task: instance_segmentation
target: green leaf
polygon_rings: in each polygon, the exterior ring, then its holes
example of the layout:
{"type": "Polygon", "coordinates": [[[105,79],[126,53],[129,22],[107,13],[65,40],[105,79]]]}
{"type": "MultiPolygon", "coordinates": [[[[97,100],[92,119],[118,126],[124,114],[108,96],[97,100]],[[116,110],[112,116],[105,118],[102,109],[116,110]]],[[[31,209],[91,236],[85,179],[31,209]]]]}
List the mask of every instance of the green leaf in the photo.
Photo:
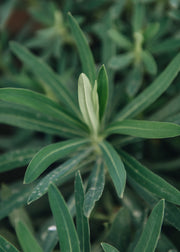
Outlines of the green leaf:
{"type": "Polygon", "coordinates": [[[170,116],[166,118],[166,121],[172,122],[177,124],[180,125],[180,113],[177,113],[177,114],[170,116]]]}
{"type": "Polygon", "coordinates": [[[79,148],[83,146],[87,143],[87,140],[77,139],[73,140],[70,140],[64,141],[57,143],[51,144],[41,149],[34,157],[31,161],[26,171],[24,179],[25,183],[29,183],[36,179],[41,173],[53,163],[58,160],[65,157],[79,148]]]}
{"type": "Polygon", "coordinates": [[[134,54],[132,52],[128,52],[128,53],[121,54],[116,56],[113,56],[110,60],[108,64],[109,67],[114,70],[121,70],[125,68],[130,65],[133,61],[134,57],[134,54]]]}
{"type": "Polygon", "coordinates": [[[68,137],[77,136],[77,133],[82,133],[82,131],[78,131],[70,128],[71,127],[64,126],[62,122],[61,125],[59,122],[40,113],[35,111],[28,108],[23,107],[19,105],[7,103],[8,102],[0,102],[0,122],[25,129],[34,130],[45,133],[68,137]]]}
{"type": "Polygon", "coordinates": [[[122,206],[121,206],[119,210],[113,219],[113,220],[109,229],[106,236],[105,241],[110,244],[117,248],[118,250],[122,251],[126,251],[127,247],[127,245],[130,242],[132,233],[132,217],[130,212],[126,207],[122,206]]]}
{"type": "Polygon", "coordinates": [[[119,252],[116,248],[111,245],[107,243],[103,243],[105,242],[101,243],[101,245],[104,251],[107,252],[119,252]]]}
{"type": "Polygon", "coordinates": [[[154,36],[158,33],[160,26],[160,24],[156,22],[157,23],[150,23],[148,24],[146,29],[145,30],[143,34],[144,38],[144,40],[148,42],[149,40],[153,39],[154,36]]]}
{"type": "Polygon", "coordinates": [[[180,39],[178,38],[169,38],[167,39],[162,41],[158,41],[158,44],[156,44],[150,47],[151,52],[157,54],[166,53],[171,51],[178,50],[180,47],[180,39]]]}
{"type": "Polygon", "coordinates": [[[0,99],[5,101],[23,105],[30,108],[42,113],[53,117],[57,120],[71,126],[73,125],[77,127],[79,130],[79,127],[82,128],[82,124],[76,119],[69,115],[68,114],[62,107],[45,96],[36,92],[25,89],[15,88],[1,88],[0,91],[0,99]]]}
{"type": "Polygon", "coordinates": [[[163,220],[164,213],[165,201],[164,200],[160,200],[156,206],[153,209],[144,228],[140,238],[134,250],[134,252],[138,252],[140,251],[147,252],[151,252],[155,251],[161,230],[161,228],[163,220]]]}
{"type": "Polygon", "coordinates": [[[74,176],[75,171],[80,168],[79,166],[80,162],[89,156],[91,149],[88,149],[78,154],[74,157],[70,159],[69,159],[61,165],[56,168],[43,178],[40,181],[35,187],[31,193],[28,199],[28,204],[38,199],[46,193],[48,189],[48,185],[51,183],[55,183],[56,185],[60,185],[68,180],[74,176]]]}
{"type": "Polygon", "coordinates": [[[3,252],[8,252],[6,251],[11,252],[19,252],[10,242],[0,235],[0,251],[3,252]]]}
{"type": "Polygon", "coordinates": [[[99,100],[99,115],[100,119],[102,119],[106,109],[108,103],[109,91],[109,85],[107,73],[104,65],[103,64],[99,71],[98,76],[97,82],[98,84],[97,88],[99,100]]]}
{"type": "Polygon", "coordinates": [[[113,147],[108,143],[109,142],[104,141],[99,144],[99,145],[101,149],[103,158],[106,165],[108,169],[110,175],[112,179],[118,195],[121,199],[123,196],[126,180],[126,172],[124,168],[123,162],[122,162],[120,157],[113,147]]]}
{"type": "MultiPolygon", "coordinates": [[[[1,199],[0,206],[0,220],[7,216],[15,209],[17,209],[22,206],[26,205],[30,190],[32,190],[32,185],[22,185],[21,185],[20,189],[18,186],[14,185],[12,188],[12,194],[8,199],[2,200],[1,199]]],[[[22,182],[20,183],[22,184],[22,182]]]]}
{"type": "Polygon", "coordinates": [[[148,118],[148,119],[156,121],[156,120],[160,121],[165,120],[165,122],[167,118],[176,114],[180,111],[180,105],[179,107],[180,99],[180,93],[179,93],[170,100],[160,108],[156,108],[158,109],[149,117],[148,118]]]}
{"type": "Polygon", "coordinates": [[[22,167],[28,164],[32,158],[37,152],[40,148],[41,147],[33,147],[35,148],[30,147],[32,148],[28,148],[11,151],[1,155],[0,158],[0,172],[3,172],[7,171],[20,167],[22,167]]]}
{"type": "Polygon", "coordinates": [[[106,131],[107,135],[116,134],[123,134],[137,137],[150,138],[161,138],[174,137],[180,135],[180,126],[176,124],[164,122],[147,121],[143,120],[124,120],[122,121],[117,121],[109,125],[106,131]]]}
{"type": "Polygon", "coordinates": [[[137,92],[138,92],[143,80],[143,72],[141,64],[138,64],[134,65],[133,69],[129,72],[126,78],[126,90],[127,94],[131,97],[135,96],[137,92]]]}
{"type": "Polygon", "coordinates": [[[125,49],[130,50],[133,46],[131,42],[127,37],[120,33],[116,30],[112,28],[108,31],[108,33],[109,37],[121,48],[125,49]]]}
{"type": "Polygon", "coordinates": [[[58,97],[61,102],[63,102],[66,107],[67,107],[77,115],[79,115],[79,112],[76,105],[75,105],[73,100],[70,94],[63,84],[62,84],[60,79],[46,63],[36,56],[35,56],[28,50],[23,46],[19,44],[16,42],[10,42],[10,47],[17,57],[22,60],[35,75],[52,90],[55,96],[58,97]]]}
{"type": "Polygon", "coordinates": [[[81,62],[83,70],[83,72],[87,75],[90,80],[90,81],[93,86],[96,78],[95,67],[94,59],[86,39],[77,22],[73,16],[72,17],[71,13],[68,13],[68,18],[70,27],[74,38],[76,42],[77,47],[79,52],[79,55],[81,62]]]}
{"type": "MultiPolygon", "coordinates": [[[[148,203],[147,204],[151,206],[152,207],[159,201],[159,197],[156,196],[149,191],[149,190],[138,183],[131,177],[129,175],[128,180],[130,184],[138,195],[144,200],[148,203]]],[[[166,222],[175,227],[176,229],[180,231],[180,209],[173,204],[168,202],[166,202],[165,212],[164,217],[166,222]]]]}
{"type": "Polygon", "coordinates": [[[99,100],[97,88],[97,80],[95,80],[95,83],[92,89],[92,95],[91,93],[92,99],[92,101],[93,103],[96,116],[96,118],[99,118],[99,100]]]}
{"type": "Polygon", "coordinates": [[[80,252],[80,249],[78,237],[75,228],[73,221],[63,197],[56,187],[52,184],[49,187],[48,191],[48,195],[51,209],[55,220],[58,232],[61,250],[63,252],[80,252]]]}
{"type": "Polygon", "coordinates": [[[151,53],[147,52],[149,51],[144,50],[143,52],[142,50],[142,57],[146,71],[150,74],[153,75],[157,74],[157,65],[155,60],[151,53]]]}
{"type": "Polygon", "coordinates": [[[19,220],[16,225],[15,230],[16,228],[16,233],[21,246],[23,250],[23,252],[32,252],[32,248],[33,250],[33,252],[43,252],[42,249],[38,243],[33,235],[28,228],[23,222],[19,220]]]}
{"type": "Polygon", "coordinates": [[[128,176],[129,177],[133,179],[137,183],[141,185],[147,189],[149,191],[155,195],[168,201],[175,204],[180,205],[180,193],[177,189],[160,177],[152,172],[142,165],[136,160],[125,152],[121,150],[119,152],[125,165],[128,176]]]}
{"type": "Polygon", "coordinates": [[[85,195],[84,204],[83,209],[84,207],[84,212],[85,216],[89,217],[94,207],[96,201],[98,201],[101,196],[103,192],[105,181],[105,174],[104,165],[103,165],[101,160],[98,160],[94,168],[93,169],[88,181],[87,191],[85,195]]]}
{"type": "Polygon", "coordinates": [[[97,132],[98,130],[98,119],[95,107],[95,104],[93,103],[92,94],[93,90],[89,80],[86,75],[82,73],[79,78],[78,83],[78,94],[79,106],[85,122],[90,128],[93,132],[97,132]]]}
{"type": "Polygon", "coordinates": [[[145,5],[140,2],[138,4],[138,0],[135,4],[134,2],[134,12],[132,18],[132,24],[134,32],[137,32],[141,30],[143,26],[144,22],[145,12],[145,5]]]}
{"type": "Polygon", "coordinates": [[[77,231],[80,242],[80,244],[81,252],[90,252],[90,236],[89,225],[87,217],[84,214],[83,208],[84,200],[84,192],[83,183],[81,177],[80,172],[77,172],[75,178],[75,193],[76,211],[76,223],[77,231]]]}
{"type": "Polygon", "coordinates": [[[126,106],[122,109],[120,113],[116,115],[116,120],[120,120],[125,119],[130,117],[134,117],[138,114],[144,110],[156,100],[170,85],[177,75],[180,70],[180,52],[171,62],[166,68],[153,83],[149,86],[135,98],[126,106]]]}

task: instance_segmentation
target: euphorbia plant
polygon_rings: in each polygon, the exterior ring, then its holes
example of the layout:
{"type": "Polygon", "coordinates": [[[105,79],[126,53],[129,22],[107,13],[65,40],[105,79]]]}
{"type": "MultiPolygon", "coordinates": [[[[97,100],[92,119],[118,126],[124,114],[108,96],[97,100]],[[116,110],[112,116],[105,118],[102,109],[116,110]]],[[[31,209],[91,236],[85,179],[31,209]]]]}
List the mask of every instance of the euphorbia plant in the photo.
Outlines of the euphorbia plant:
{"type": "MultiPolygon", "coordinates": [[[[30,183],[37,179],[51,164],[61,160],[61,164],[39,179],[29,196],[28,203],[35,201],[48,191],[51,208],[56,221],[60,239],[61,251],[81,251],[90,251],[89,243],[83,247],[82,232],[79,225],[83,219],[83,228],[88,229],[88,221],[95,203],[102,195],[106,179],[110,176],[119,198],[123,198],[127,178],[127,183],[146,198],[150,197],[151,207],[162,198],[168,202],[166,220],[173,225],[174,220],[173,211],[179,214],[177,208],[170,204],[180,205],[180,192],[173,186],[141,164],[121,148],[115,148],[112,136],[116,135],[117,140],[121,141],[123,135],[147,139],[176,137],[180,135],[180,126],[172,122],[163,122],[143,120],[138,120],[138,115],[154,102],[171,84],[180,70],[180,53],[176,56],[154,82],[123,108],[116,112],[116,117],[107,116],[108,108],[113,105],[113,99],[109,97],[109,89],[110,85],[106,71],[105,66],[101,66],[96,76],[94,60],[86,40],[75,19],[69,13],[69,23],[76,41],[83,69],[79,77],[75,99],[70,89],[63,85],[59,76],[40,59],[29,52],[26,48],[15,42],[11,42],[10,47],[15,54],[33,73],[39,79],[43,82],[50,94],[42,94],[27,89],[15,88],[0,88],[1,105],[0,118],[1,122],[16,126],[59,136],[61,140],[44,147],[34,156],[29,164],[25,174],[24,183],[30,183]],[[78,172],[76,176],[76,189],[75,194],[77,215],[79,214],[79,223],[77,220],[78,238],[69,213],[62,197],[52,183],[59,186],[73,177],[78,170],[89,175],[86,179],[87,188],[84,194],[83,183],[78,172]],[[77,192],[82,196],[81,203],[81,209],[78,209],[78,199],[77,192]],[[62,222],[66,230],[65,237],[61,226],[62,222]],[[58,216],[62,220],[58,222],[58,216]]],[[[161,200],[153,210],[144,232],[135,246],[133,251],[155,251],[164,213],[164,200],[161,200]],[[152,250],[145,250],[150,242],[152,250]],[[149,242],[146,232],[150,232],[149,242]]],[[[17,234],[26,229],[23,225],[17,223],[17,234]]],[[[105,243],[101,245],[105,251],[112,251],[111,246],[105,243]]],[[[19,156],[24,159],[21,152],[19,156]]]]}

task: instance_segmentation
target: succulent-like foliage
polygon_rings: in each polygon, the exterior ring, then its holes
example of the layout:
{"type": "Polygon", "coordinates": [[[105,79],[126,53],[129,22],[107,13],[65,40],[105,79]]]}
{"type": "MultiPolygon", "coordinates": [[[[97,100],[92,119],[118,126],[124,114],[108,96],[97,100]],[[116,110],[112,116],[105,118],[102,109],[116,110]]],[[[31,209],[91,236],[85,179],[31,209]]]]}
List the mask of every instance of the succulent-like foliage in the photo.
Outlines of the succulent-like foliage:
{"type": "MultiPolygon", "coordinates": [[[[151,152],[155,147],[160,152],[158,145],[162,140],[168,138],[173,148],[179,149],[177,142],[180,134],[179,94],[172,90],[179,90],[174,82],[180,70],[180,53],[175,53],[179,46],[171,48],[168,59],[163,63],[156,59],[157,55],[162,55],[164,51],[157,49],[163,35],[168,33],[169,29],[165,26],[164,31],[162,21],[148,23],[148,16],[144,27],[145,14],[149,7],[147,1],[132,1],[131,5],[124,1],[117,1],[103,10],[104,18],[101,24],[97,23],[91,28],[95,35],[99,24],[102,29],[98,34],[102,43],[102,56],[97,70],[95,52],[90,49],[88,42],[76,19],[68,12],[67,21],[63,12],[56,12],[57,6],[51,5],[49,28],[42,30],[32,39],[26,45],[37,48],[41,45],[43,38],[49,44],[51,40],[59,49],[64,49],[66,54],[61,53],[66,60],[64,64],[68,66],[68,46],[73,50],[72,55],[76,54],[76,44],[81,66],[75,57],[74,63],[78,70],[73,69],[74,76],[65,68],[63,76],[62,69],[57,73],[43,60],[18,42],[10,42],[10,50],[23,64],[26,77],[30,76],[39,84],[20,87],[16,84],[10,87],[3,85],[0,89],[0,123],[20,128],[10,140],[10,145],[6,139],[0,143],[0,148],[7,151],[0,156],[0,172],[4,173],[27,165],[24,177],[24,186],[22,179],[8,187],[4,186],[1,191],[0,218],[8,217],[15,230],[20,245],[25,252],[37,251],[56,251],[56,244],[59,239],[60,251],[65,252],[115,251],[140,252],[166,251],[176,248],[165,235],[160,236],[163,220],[180,231],[180,192],[177,185],[169,177],[163,176],[155,172],[165,169],[169,170],[175,162],[175,170],[179,163],[179,159],[171,161],[165,165],[161,162],[155,171],[143,156],[147,145],[151,152]],[[31,216],[31,204],[38,205],[38,201],[43,203],[39,215],[47,211],[49,215],[51,210],[54,220],[46,218],[43,224],[41,233],[34,238],[31,222],[27,213],[31,216]],[[119,32],[114,24],[121,15],[123,7],[125,12],[131,12],[134,43],[128,37],[128,29],[125,35],[119,32]],[[115,48],[117,44],[127,52],[116,55],[110,50],[111,46],[115,48]],[[114,84],[120,77],[117,71],[122,70],[124,85],[114,84]],[[105,228],[101,227],[101,231],[96,230],[99,221],[103,221],[105,228]],[[168,92],[175,94],[170,102],[166,103],[168,99],[168,92]],[[48,192],[49,208],[47,204],[47,198],[42,197],[48,192]],[[109,52],[105,51],[107,41],[109,41],[109,52]],[[63,38],[58,42],[58,36],[63,38]],[[157,65],[160,70],[157,75],[157,65]],[[159,109],[161,102],[164,106],[159,109]],[[75,181],[72,188],[71,181],[75,181]],[[127,68],[132,64],[132,69],[127,68]],[[147,77],[147,72],[152,77],[147,77]],[[49,240],[48,246],[45,240],[49,240]],[[166,92],[164,99],[162,95],[166,92]],[[157,32],[162,32],[161,36],[157,32]],[[57,187],[61,188],[61,193],[57,187]]],[[[55,63],[60,57],[55,48],[45,54],[46,47],[42,46],[41,56],[48,61],[56,55],[55,63]]],[[[4,251],[7,247],[13,252],[18,250],[4,238],[0,236],[0,250],[4,251]]],[[[89,6],[98,13],[98,5],[96,1],[87,1],[89,6]]],[[[68,5],[73,10],[72,1],[67,1],[66,10],[68,5]]],[[[173,38],[172,44],[180,40],[176,33],[177,38],[173,38]]],[[[151,4],[158,9],[158,3],[151,4]]],[[[171,9],[171,16],[177,16],[171,9]]],[[[110,1],[103,0],[100,5],[110,1]]],[[[164,2],[160,8],[166,8],[164,2]]],[[[158,155],[154,150],[153,155],[158,155]]],[[[82,11],[86,12],[85,6],[82,11]]]]}

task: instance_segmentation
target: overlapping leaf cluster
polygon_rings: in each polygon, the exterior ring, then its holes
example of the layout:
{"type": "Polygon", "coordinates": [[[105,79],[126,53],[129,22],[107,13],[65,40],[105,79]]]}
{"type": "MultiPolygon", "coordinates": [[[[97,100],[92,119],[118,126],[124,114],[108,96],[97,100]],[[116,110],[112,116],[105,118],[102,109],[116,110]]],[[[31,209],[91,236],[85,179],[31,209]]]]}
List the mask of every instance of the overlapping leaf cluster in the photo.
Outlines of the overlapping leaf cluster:
{"type": "MultiPolygon", "coordinates": [[[[8,216],[14,226],[20,244],[24,251],[44,251],[53,251],[59,238],[60,247],[61,251],[98,251],[101,241],[106,241],[101,244],[104,251],[155,251],[156,246],[161,251],[168,248],[175,248],[164,234],[159,241],[163,221],[180,230],[180,211],[176,205],[180,205],[180,191],[172,184],[146,167],[130,154],[122,146],[134,145],[133,150],[146,139],[156,139],[176,137],[180,135],[180,119],[178,107],[179,95],[172,98],[170,104],[155,112],[150,108],[154,103],[171,85],[180,71],[180,53],[176,54],[158,76],[134,98],[129,100],[126,91],[131,90],[132,78],[139,81],[138,77],[142,72],[142,63],[149,74],[155,74],[155,61],[150,53],[142,48],[142,43],[138,42],[139,36],[143,36],[147,41],[155,36],[159,27],[158,24],[148,24],[144,31],[141,27],[145,4],[133,1],[134,10],[133,16],[134,24],[135,48],[124,35],[118,33],[109,23],[103,22],[103,29],[108,29],[108,34],[99,34],[102,41],[102,48],[107,48],[107,35],[110,42],[108,52],[112,43],[120,43],[124,49],[131,50],[125,55],[112,56],[106,68],[103,64],[97,69],[93,55],[88,44],[87,40],[78,23],[72,15],[68,12],[68,23],[72,32],[65,30],[66,35],[70,37],[72,44],[76,44],[82,68],[79,77],[72,80],[77,83],[70,87],[66,85],[65,78],[59,75],[44,61],[17,42],[10,42],[10,49],[40,84],[41,89],[14,87],[1,87],[0,92],[0,122],[23,129],[17,136],[22,136],[22,141],[25,147],[9,151],[0,156],[0,171],[3,172],[27,165],[23,183],[18,183],[16,192],[6,187],[2,190],[2,198],[0,214],[1,219],[8,216]],[[46,235],[44,239],[40,236],[41,246],[33,236],[28,216],[22,218],[21,213],[26,214],[23,206],[40,199],[47,191],[52,212],[55,222],[49,218],[43,229],[46,235]],[[93,211],[95,204],[103,194],[104,209],[113,217],[111,200],[107,200],[111,207],[105,204],[108,193],[115,188],[117,195],[117,200],[120,204],[119,210],[109,230],[101,233],[102,237],[96,237],[94,243],[90,244],[89,220],[94,214],[94,218],[106,220],[107,215],[97,209],[93,211]],[[135,65],[129,77],[127,89],[121,89],[113,84],[114,80],[119,77],[111,68],[121,69],[128,65],[135,58],[135,65]],[[67,183],[75,179],[74,193],[64,193],[70,197],[67,203],[56,187],[67,188],[67,183]],[[34,131],[45,133],[48,138],[44,141],[34,139],[34,131]],[[149,209],[153,209],[148,219],[140,198],[144,200],[149,209]],[[127,224],[118,232],[118,223],[123,224],[125,219],[127,224]],[[127,232],[132,224],[137,232],[127,232]],[[119,232],[127,233],[126,238],[120,237],[119,232]],[[117,101],[118,95],[122,100],[123,105],[120,110],[121,101],[117,101]],[[76,229],[74,224],[72,216],[76,216],[76,229]],[[151,116],[147,116],[146,111],[149,107],[151,116]],[[50,239],[48,246],[44,240],[50,239]],[[30,143],[26,146],[26,137],[30,143]],[[53,169],[46,170],[54,165],[53,169]],[[168,111],[171,106],[172,112],[168,111]]],[[[115,10],[121,12],[126,1],[116,2],[106,13],[104,18],[109,17],[113,23],[116,16],[115,10]]],[[[0,248],[4,251],[7,247],[14,251],[18,250],[4,238],[0,237],[0,248]]],[[[135,86],[132,96],[136,94],[140,87],[139,82],[133,82],[135,86]]],[[[108,57],[106,51],[102,58],[106,65],[108,57]]],[[[153,42],[155,47],[161,37],[156,38],[153,42]]],[[[98,24],[92,30],[97,31],[98,24]]],[[[36,39],[30,41],[36,45],[36,39]]],[[[12,138],[12,144],[18,140],[12,138]]],[[[44,30],[44,35],[49,30],[44,30]]]]}

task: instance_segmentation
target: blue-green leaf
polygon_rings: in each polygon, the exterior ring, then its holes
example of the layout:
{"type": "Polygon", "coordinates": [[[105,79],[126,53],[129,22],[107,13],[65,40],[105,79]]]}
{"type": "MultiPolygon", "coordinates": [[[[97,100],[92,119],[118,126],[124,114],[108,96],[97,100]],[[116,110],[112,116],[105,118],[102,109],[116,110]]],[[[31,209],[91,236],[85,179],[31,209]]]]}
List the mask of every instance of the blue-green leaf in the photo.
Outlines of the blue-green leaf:
{"type": "Polygon", "coordinates": [[[125,68],[130,65],[133,61],[134,57],[134,54],[131,52],[127,52],[129,53],[126,53],[114,56],[111,58],[108,64],[111,69],[116,70],[121,70],[125,68]]]}
{"type": "Polygon", "coordinates": [[[159,42],[154,45],[150,47],[151,52],[157,54],[165,53],[169,51],[173,51],[179,49],[180,47],[180,39],[178,38],[168,38],[168,39],[161,41],[157,41],[159,42]]]}
{"type": "Polygon", "coordinates": [[[154,252],[159,238],[160,233],[163,220],[164,212],[165,202],[166,201],[162,200],[158,202],[158,203],[153,209],[144,228],[140,238],[134,250],[134,252],[141,252],[139,251],[148,252],[154,252]]]}
{"type": "Polygon", "coordinates": [[[58,232],[59,239],[61,250],[63,252],[80,252],[80,247],[78,237],[73,221],[63,197],[56,187],[52,184],[49,187],[48,191],[48,195],[51,209],[55,220],[58,232]]]}
{"type": "Polygon", "coordinates": [[[63,122],[63,124],[66,124],[72,126],[72,124],[77,127],[82,129],[83,125],[76,119],[72,117],[74,116],[69,115],[61,106],[45,96],[36,92],[30,90],[17,88],[1,88],[0,91],[0,99],[4,101],[10,102],[22,105],[26,107],[28,107],[46,115],[48,114],[48,115],[53,117],[58,121],[63,122]]]}
{"type": "Polygon", "coordinates": [[[113,219],[110,227],[108,231],[106,236],[105,241],[106,242],[112,245],[121,251],[126,251],[127,247],[127,245],[131,239],[132,225],[132,216],[130,212],[127,208],[128,207],[121,206],[119,210],[113,219]]]}
{"type": "Polygon", "coordinates": [[[42,249],[31,232],[28,228],[25,223],[19,220],[16,225],[16,231],[18,239],[22,248],[24,252],[32,252],[32,249],[35,252],[43,252],[42,249]]]}
{"type": "Polygon", "coordinates": [[[80,242],[80,244],[81,252],[90,252],[90,235],[88,219],[84,214],[83,208],[84,200],[84,190],[82,180],[80,174],[80,172],[77,172],[75,178],[75,191],[76,217],[76,223],[77,231],[80,242]]]}
{"type": "Polygon", "coordinates": [[[180,205],[180,191],[179,191],[174,187],[163,179],[145,167],[127,153],[121,150],[119,152],[125,165],[128,176],[128,177],[132,178],[136,182],[141,185],[149,191],[157,196],[161,198],[163,198],[168,201],[175,204],[180,205]]]}
{"type": "Polygon", "coordinates": [[[93,132],[97,132],[98,131],[99,121],[99,105],[97,108],[98,102],[97,100],[96,104],[94,103],[93,94],[93,89],[91,85],[89,80],[86,75],[82,73],[79,78],[78,83],[78,96],[79,106],[84,120],[89,127],[93,132]]]}
{"type": "Polygon", "coordinates": [[[142,57],[146,71],[150,74],[155,75],[157,72],[157,65],[155,60],[151,53],[147,52],[149,51],[144,50],[142,53],[142,57]]]}
{"type": "Polygon", "coordinates": [[[91,212],[93,209],[96,201],[98,201],[101,196],[103,192],[105,181],[105,174],[104,165],[103,165],[101,160],[98,160],[96,163],[95,167],[93,169],[88,181],[87,191],[85,195],[84,204],[83,209],[84,207],[84,214],[88,217],[90,216],[91,212]]]}
{"type": "Polygon", "coordinates": [[[144,110],[156,100],[170,85],[176,77],[178,73],[180,70],[180,52],[170,63],[163,72],[159,75],[157,79],[142,92],[127,105],[122,109],[120,113],[117,114],[116,119],[116,120],[120,120],[132,117],[134,117],[138,114],[144,110]]]}
{"type": "MultiPolygon", "coordinates": [[[[153,194],[146,188],[141,185],[134,180],[133,179],[132,177],[128,177],[129,182],[133,188],[142,199],[144,200],[152,207],[159,201],[159,197],[158,197],[153,194]]],[[[180,231],[180,209],[173,204],[168,202],[166,202],[165,213],[164,215],[165,221],[176,228],[176,229],[180,231]]]]}
{"type": "Polygon", "coordinates": [[[133,46],[131,42],[127,37],[116,30],[112,28],[112,30],[111,28],[108,32],[109,37],[121,48],[125,49],[130,50],[133,46]]]}
{"type": "Polygon", "coordinates": [[[87,140],[77,139],[73,140],[69,140],[58,143],[51,144],[41,149],[34,157],[31,161],[26,171],[24,179],[25,183],[29,183],[36,179],[44,170],[54,162],[60,159],[65,157],[76,150],[80,147],[81,147],[87,143],[87,140]]]}
{"type": "Polygon", "coordinates": [[[0,102],[0,122],[6,124],[26,129],[33,130],[46,133],[55,135],[64,136],[68,138],[73,136],[77,136],[77,133],[82,133],[82,131],[76,130],[66,126],[61,123],[58,122],[58,121],[48,117],[48,116],[34,110],[28,109],[30,108],[22,107],[21,105],[13,104],[5,102],[1,101],[3,102],[0,102]]]}
{"type": "Polygon", "coordinates": [[[124,168],[123,162],[122,162],[120,157],[113,147],[108,143],[109,142],[104,141],[99,144],[99,145],[101,149],[103,158],[108,170],[110,175],[112,179],[117,192],[118,196],[122,198],[123,196],[126,180],[126,172],[124,168]]]}
{"type": "Polygon", "coordinates": [[[180,105],[179,107],[180,101],[180,93],[179,93],[175,96],[165,104],[162,107],[158,108],[157,109],[150,117],[148,117],[149,120],[160,121],[165,120],[166,122],[166,119],[172,116],[176,116],[176,113],[177,115],[179,111],[180,113],[180,105]]]}
{"type": "Polygon", "coordinates": [[[107,243],[103,243],[105,242],[101,243],[102,249],[103,247],[104,252],[119,252],[119,250],[118,250],[114,247],[111,245],[107,243]]]}
{"type": "Polygon", "coordinates": [[[19,252],[12,244],[3,237],[0,235],[0,251],[3,252],[19,252]]]}
{"type": "Polygon", "coordinates": [[[70,159],[69,159],[61,165],[52,171],[50,173],[40,180],[40,182],[35,186],[28,199],[28,204],[36,200],[42,196],[46,193],[48,189],[48,185],[51,183],[55,183],[56,185],[60,185],[66,181],[74,176],[75,171],[80,168],[79,165],[81,161],[88,157],[91,151],[91,149],[88,149],[78,154],[70,159]]]}
{"type": "Polygon", "coordinates": [[[10,42],[10,46],[11,50],[15,53],[17,57],[21,59],[37,77],[45,83],[53,92],[56,97],[58,97],[61,102],[62,102],[73,111],[74,111],[77,116],[79,113],[76,105],[75,105],[73,100],[70,94],[64,85],[62,84],[60,79],[46,63],[36,56],[35,56],[28,50],[23,46],[19,44],[16,42],[10,42]]]}
{"type": "Polygon", "coordinates": [[[9,215],[13,210],[21,207],[26,205],[29,194],[29,193],[32,189],[32,185],[22,185],[22,181],[21,184],[20,189],[18,185],[13,185],[12,188],[12,195],[7,199],[1,200],[0,205],[0,220],[9,215]]]}
{"type": "Polygon", "coordinates": [[[40,148],[41,147],[36,147],[32,148],[28,148],[11,151],[4,154],[0,156],[0,172],[3,172],[11,170],[19,167],[23,167],[23,166],[28,164],[32,158],[37,152],[40,148]]]}
{"type": "Polygon", "coordinates": [[[121,121],[117,121],[109,125],[107,129],[106,128],[106,132],[108,135],[115,134],[123,134],[137,137],[150,138],[163,138],[174,137],[180,135],[180,126],[176,124],[172,123],[162,122],[149,121],[141,120],[125,120],[121,121]]]}
{"type": "Polygon", "coordinates": [[[127,94],[131,97],[135,96],[141,86],[143,79],[143,71],[142,66],[141,64],[138,64],[134,65],[132,70],[130,70],[126,78],[126,90],[127,94]]]}
{"type": "Polygon", "coordinates": [[[142,28],[144,22],[145,12],[145,5],[142,3],[137,1],[135,2],[134,3],[134,8],[132,18],[132,24],[134,32],[139,32],[142,28]]]}
{"type": "Polygon", "coordinates": [[[100,69],[98,74],[97,85],[98,83],[97,88],[99,100],[99,115],[100,119],[102,119],[106,109],[108,103],[109,91],[109,85],[107,73],[104,64],[100,69]]]}
{"type": "Polygon", "coordinates": [[[95,68],[95,64],[94,61],[93,56],[89,47],[86,39],[77,22],[73,16],[69,13],[68,14],[69,22],[73,36],[76,42],[77,47],[79,52],[79,56],[81,60],[81,63],[83,68],[83,72],[87,75],[90,80],[90,81],[93,86],[96,78],[95,68]]]}

